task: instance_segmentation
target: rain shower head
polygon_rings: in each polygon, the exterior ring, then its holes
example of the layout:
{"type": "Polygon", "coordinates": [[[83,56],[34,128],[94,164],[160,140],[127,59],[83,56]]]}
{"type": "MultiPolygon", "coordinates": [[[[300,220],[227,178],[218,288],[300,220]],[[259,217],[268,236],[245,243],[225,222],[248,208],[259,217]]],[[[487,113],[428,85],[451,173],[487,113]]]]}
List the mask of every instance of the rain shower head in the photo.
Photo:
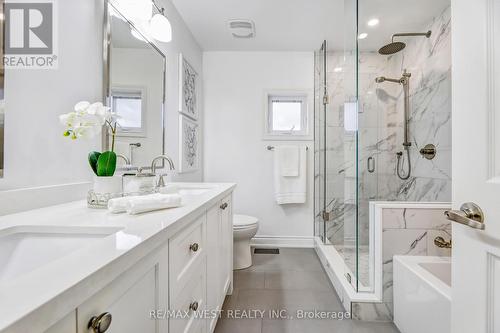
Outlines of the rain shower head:
{"type": "Polygon", "coordinates": [[[402,42],[393,42],[391,43],[386,45],[379,49],[379,54],[386,55],[391,55],[396,53],[402,50],[406,47],[406,44],[402,42]]]}
{"type": "Polygon", "coordinates": [[[394,39],[396,37],[408,37],[423,36],[427,38],[431,37],[432,31],[428,30],[430,31],[428,31],[424,33],[398,33],[393,35],[392,38],[392,42],[384,46],[379,49],[379,53],[383,55],[391,55],[396,53],[402,50],[406,47],[406,44],[402,42],[395,42],[394,39]]]}

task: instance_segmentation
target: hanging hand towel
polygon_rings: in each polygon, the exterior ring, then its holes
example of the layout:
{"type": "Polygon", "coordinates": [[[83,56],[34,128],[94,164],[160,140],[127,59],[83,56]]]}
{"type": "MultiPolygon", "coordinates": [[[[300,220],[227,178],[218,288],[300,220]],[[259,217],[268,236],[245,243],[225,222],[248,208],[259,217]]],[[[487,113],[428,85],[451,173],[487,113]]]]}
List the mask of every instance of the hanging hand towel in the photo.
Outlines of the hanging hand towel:
{"type": "MultiPolygon", "coordinates": [[[[281,149],[289,149],[286,147],[276,147],[274,161],[274,166],[275,198],[278,204],[285,204],[306,203],[307,175],[307,154],[306,147],[296,147],[299,153],[298,160],[298,172],[297,176],[285,176],[285,171],[291,171],[288,169],[281,166],[284,161],[285,153],[280,152],[281,149]]],[[[289,160],[287,156],[286,160],[289,160]]]]}
{"type": "Polygon", "coordinates": [[[295,177],[299,176],[299,168],[300,152],[298,146],[281,146],[276,148],[275,154],[277,155],[279,162],[281,176],[286,177],[295,177]]]}

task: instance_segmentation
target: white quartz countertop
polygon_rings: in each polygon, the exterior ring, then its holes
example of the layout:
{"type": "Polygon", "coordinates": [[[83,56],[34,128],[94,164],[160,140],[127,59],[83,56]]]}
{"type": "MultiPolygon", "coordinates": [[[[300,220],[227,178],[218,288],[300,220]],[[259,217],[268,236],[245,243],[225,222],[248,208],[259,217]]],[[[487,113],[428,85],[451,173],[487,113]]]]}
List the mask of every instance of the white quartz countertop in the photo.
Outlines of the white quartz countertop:
{"type": "Polygon", "coordinates": [[[181,207],[136,215],[120,214],[111,214],[106,210],[88,209],[85,201],[80,201],[28,211],[10,215],[0,216],[0,234],[12,228],[33,227],[52,227],[56,230],[62,227],[80,227],[84,230],[105,227],[115,231],[111,235],[104,237],[14,279],[0,280],[0,332],[20,332],[25,323],[35,321],[45,325],[49,325],[62,318],[142,258],[161,245],[165,245],[168,238],[183,227],[183,223],[191,221],[233,190],[236,184],[194,183],[177,183],[178,188],[209,189],[199,194],[183,195],[181,207]]]}

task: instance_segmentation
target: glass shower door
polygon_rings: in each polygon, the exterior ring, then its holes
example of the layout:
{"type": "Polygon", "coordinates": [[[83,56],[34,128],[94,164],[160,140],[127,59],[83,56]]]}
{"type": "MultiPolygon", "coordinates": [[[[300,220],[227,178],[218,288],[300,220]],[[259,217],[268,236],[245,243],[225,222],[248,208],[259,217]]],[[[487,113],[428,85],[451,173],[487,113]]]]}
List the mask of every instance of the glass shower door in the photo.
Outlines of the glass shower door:
{"type": "Polygon", "coordinates": [[[325,244],[333,246],[337,252],[343,259],[345,264],[343,268],[345,278],[357,289],[357,135],[357,106],[355,92],[348,89],[349,85],[355,87],[355,82],[349,82],[355,69],[355,59],[350,58],[356,54],[351,52],[347,54],[342,50],[328,50],[326,40],[316,54],[315,79],[316,90],[315,99],[316,153],[315,157],[316,173],[316,199],[315,220],[316,234],[320,236],[325,244]]]}

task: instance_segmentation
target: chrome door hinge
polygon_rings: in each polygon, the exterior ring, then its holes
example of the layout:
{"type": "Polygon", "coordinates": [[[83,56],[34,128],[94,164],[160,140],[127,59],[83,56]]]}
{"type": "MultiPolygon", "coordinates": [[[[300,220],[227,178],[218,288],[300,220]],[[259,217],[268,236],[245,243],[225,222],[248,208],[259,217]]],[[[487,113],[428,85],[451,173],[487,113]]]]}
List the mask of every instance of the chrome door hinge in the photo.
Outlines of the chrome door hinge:
{"type": "Polygon", "coordinates": [[[323,211],[322,214],[323,221],[328,222],[330,219],[330,212],[323,211]]]}
{"type": "Polygon", "coordinates": [[[325,105],[329,104],[329,97],[326,93],[323,97],[323,104],[325,105]]]}

